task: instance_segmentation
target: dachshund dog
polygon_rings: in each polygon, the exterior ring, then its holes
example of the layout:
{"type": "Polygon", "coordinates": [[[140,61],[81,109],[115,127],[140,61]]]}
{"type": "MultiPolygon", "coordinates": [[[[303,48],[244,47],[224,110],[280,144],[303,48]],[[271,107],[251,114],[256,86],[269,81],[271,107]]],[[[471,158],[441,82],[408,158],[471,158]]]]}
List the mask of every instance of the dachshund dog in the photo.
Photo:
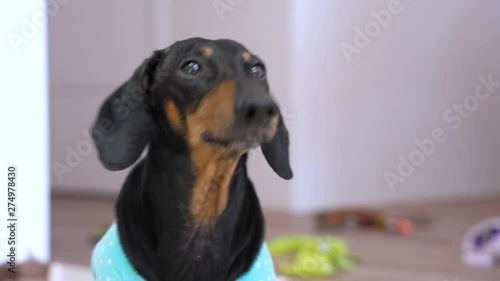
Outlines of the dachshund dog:
{"type": "MultiPolygon", "coordinates": [[[[240,44],[231,40],[211,40],[193,38],[177,42],[168,48],[156,51],[138,67],[134,74],[104,102],[91,132],[102,164],[109,170],[115,171],[127,168],[136,162],[147,146],[147,153],[132,169],[124,183],[116,203],[116,221],[94,250],[92,261],[93,273],[96,280],[201,281],[226,281],[240,280],[254,268],[260,268],[265,265],[256,264],[259,254],[267,257],[272,271],[272,263],[264,242],[264,221],[259,201],[253,186],[247,175],[246,167],[247,153],[259,145],[270,167],[283,179],[292,179],[292,172],[289,162],[289,139],[282,115],[270,92],[263,61],[240,44]],[[103,267],[113,268],[107,276],[103,267]]],[[[269,276],[262,280],[275,280],[275,276],[269,276]]],[[[259,281],[250,276],[246,280],[259,281]]]]}

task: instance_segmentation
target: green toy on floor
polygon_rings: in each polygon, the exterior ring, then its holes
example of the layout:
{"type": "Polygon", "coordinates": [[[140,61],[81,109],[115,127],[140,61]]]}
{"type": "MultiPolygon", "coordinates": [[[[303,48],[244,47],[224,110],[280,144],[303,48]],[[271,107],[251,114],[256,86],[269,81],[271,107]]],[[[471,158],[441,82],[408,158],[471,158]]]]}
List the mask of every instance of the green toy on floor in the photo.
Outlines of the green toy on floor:
{"type": "Polygon", "coordinates": [[[350,251],[350,247],[346,241],[337,237],[329,236],[320,238],[304,236],[292,236],[275,239],[267,242],[269,249],[275,261],[282,257],[293,256],[292,263],[277,263],[281,273],[290,277],[313,278],[318,278],[331,277],[343,272],[347,272],[353,270],[360,260],[351,256],[350,251]]]}

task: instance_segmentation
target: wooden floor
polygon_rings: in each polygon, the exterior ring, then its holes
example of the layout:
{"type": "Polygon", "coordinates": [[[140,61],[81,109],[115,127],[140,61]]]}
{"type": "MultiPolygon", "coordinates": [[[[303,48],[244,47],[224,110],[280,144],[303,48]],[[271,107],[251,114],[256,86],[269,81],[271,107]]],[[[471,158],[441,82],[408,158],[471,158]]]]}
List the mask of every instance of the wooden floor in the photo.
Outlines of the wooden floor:
{"type": "MultiPolygon", "coordinates": [[[[409,237],[401,237],[375,231],[345,230],[327,233],[321,233],[316,230],[312,219],[306,216],[294,217],[284,214],[266,213],[268,238],[284,235],[297,234],[332,234],[342,236],[352,244],[353,253],[363,258],[364,263],[352,273],[340,276],[334,280],[347,281],[500,281],[500,269],[483,269],[468,267],[461,264],[460,258],[461,252],[459,244],[461,236],[467,227],[492,216],[500,216],[500,197],[487,200],[399,207],[393,207],[386,210],[391,213],[428,216],[433,220],[428,227],[422,227],[409,237]]],[[[85,199],[53,198],[52,211],[52,255],[56,261],[88,265],[92,248],[91,237],[97,227],[108,223],[113,220],[113,202],[85,199]]]]}

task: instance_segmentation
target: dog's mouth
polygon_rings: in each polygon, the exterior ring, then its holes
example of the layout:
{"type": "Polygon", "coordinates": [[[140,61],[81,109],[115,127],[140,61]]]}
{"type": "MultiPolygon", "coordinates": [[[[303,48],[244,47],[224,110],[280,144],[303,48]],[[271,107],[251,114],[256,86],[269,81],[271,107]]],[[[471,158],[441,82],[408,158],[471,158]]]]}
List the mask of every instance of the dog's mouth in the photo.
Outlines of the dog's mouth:
{"type": "Polygon", "coordinates": [[[202,133],[202,139],[207,143],[213,145],[221,146],[236,150],[249,149],[254,148],[262,144],[271,140],[275,133],[275,131],[270,128],[266,128],[258,131],[246,130],[243,132],[238,132],[235,130],[229,133],[224,136],[219,137],[207,132],[202,133]]]}

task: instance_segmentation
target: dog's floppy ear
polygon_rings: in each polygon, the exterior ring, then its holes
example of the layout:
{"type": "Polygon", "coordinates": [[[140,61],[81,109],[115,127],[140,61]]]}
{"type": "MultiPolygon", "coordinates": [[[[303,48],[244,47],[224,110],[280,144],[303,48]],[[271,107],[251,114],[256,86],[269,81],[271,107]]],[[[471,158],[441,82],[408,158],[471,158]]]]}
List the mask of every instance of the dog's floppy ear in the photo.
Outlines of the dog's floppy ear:
{"type": "Polygon", "coordinates": [[[268,163],[275,172],[282,178],[288,180],[292,178],[293,174],[289,161],[289,140],[288,131],[284,123],[282,115],[280,114],[278,123],[277,130],[273,138],[270,142],[264,143],[261,146],[262,151],[268,163]]]}
{"type": "Polygon", "coordinates": [[[103,103],[95,123],[91,130],[92,137],[96,145],[100,160],[106,168],[113,171],[125,169],[130,166],[139,158],[150,139],[150,135],[152,132],[153,121],[148,102],[148,88],[154,79],[155,68],[160,58],[160,51],[156,51],[149,59],[146,59],[142,65],[138,67],[132,77],[119,88],[103,103]]]}

